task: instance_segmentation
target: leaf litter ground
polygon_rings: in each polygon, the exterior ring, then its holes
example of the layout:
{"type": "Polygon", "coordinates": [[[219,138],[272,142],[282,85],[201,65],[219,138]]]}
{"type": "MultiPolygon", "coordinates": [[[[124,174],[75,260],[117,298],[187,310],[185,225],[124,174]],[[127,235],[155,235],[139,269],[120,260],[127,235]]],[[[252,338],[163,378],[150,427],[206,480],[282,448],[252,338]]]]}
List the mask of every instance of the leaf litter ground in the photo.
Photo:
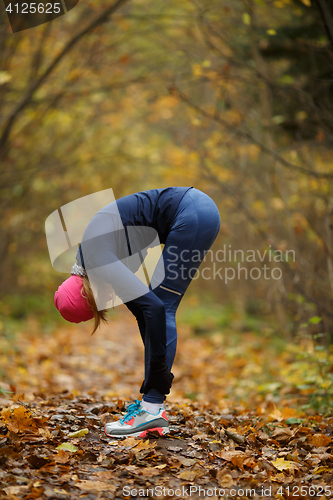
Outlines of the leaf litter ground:
{"type": "Polygon", "coordinates": [[[178,351],[173,370],[175,382],[166,404],[170,425],[169,436],[161,438],[152,433],[145,438],[110,439],[103,433],[103,423],[120,419],[128,404],[139,397],[138,391],[143,377],[143,349],[133,319],[125,313],[91,337],[88,326],[59,328],[51,334],[43,334],[32,319],[13,341],[2,338],[2,388],[13,392],[11,399],[1,397],[0,444],[0,496],[7,499],[130,498],[154,497],[193,498],[332,498],[333,486],[332,450],[333,418],[301,409],[307,390],[296,389],[293,381],[296,375],[290,352],[271,352],[268,344],[248,332],[239,343],[230,341],[231,332],[195,338],[185,325],[179,329],[178,351]]]}

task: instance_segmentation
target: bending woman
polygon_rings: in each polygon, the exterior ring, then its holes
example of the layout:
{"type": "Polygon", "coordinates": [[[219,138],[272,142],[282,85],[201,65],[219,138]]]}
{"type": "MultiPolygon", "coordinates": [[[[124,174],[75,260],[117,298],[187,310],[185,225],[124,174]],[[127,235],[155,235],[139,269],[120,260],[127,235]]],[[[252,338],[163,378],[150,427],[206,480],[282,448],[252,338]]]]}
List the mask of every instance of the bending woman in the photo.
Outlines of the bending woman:
{"type": "Polygon", "coordinates": [[[171,372],[177,345],[176,311],[197,269],[216,238],[220,227],[220,218],[218,210],[212,199],[204,193],[192,187],[170,187],[163,189],[155,189],[126,196],[106,206],[91,219],[84,233],[70,277],[60,286],[55,294],[55,305],[65,319],[72,322],[79,322],[95,318],[94,332],[102,321],[106,321],[106,309],[123,302],[136,318],[145,350],[145,377],[140,390],[143,395],[142,401],[137,400],[127,408],[127,412],[121,420],[105,424],[105,433],[112,437],[135,436],[144,437],[148,430],[156,430],[162,435],[168,433],[168,419],[163,405],[174,378],[171,372]],[[163,251],[148,287],[135,274],[140,267],[149,249],[164,243],[163,251]]]}

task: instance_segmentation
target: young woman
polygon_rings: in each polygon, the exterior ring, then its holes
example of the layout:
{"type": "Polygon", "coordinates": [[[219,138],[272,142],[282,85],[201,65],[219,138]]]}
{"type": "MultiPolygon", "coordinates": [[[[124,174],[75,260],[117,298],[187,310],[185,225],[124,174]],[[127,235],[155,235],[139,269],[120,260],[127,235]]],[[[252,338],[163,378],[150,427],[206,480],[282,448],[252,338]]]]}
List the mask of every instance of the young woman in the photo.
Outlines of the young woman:
{"type": "Polygon", "coordinates": [[[136,318],[145,350],[145,377],[140,390],[143,395],[142,401],[137,400],[127,408],[127,412],[121,420],[105,424],[105,434],[112,437],[135,436],[144,437],[148,430],[156,430],[162,435],[168,433],[168,419],[163,404],[170,390],[174,376],[171,371],[176,351],[177,335],[175,316],[179,304],[197,269],[216,238],[220,227],[220,217],[217,207],[210,197],[193,187],[169,187],[136,193],[122,198],[106,206],[93,217],[85,230],[71,275],[58,289],[55,295],[55,305],[64,318],[72,322],[80,322],[95,318],[94,333],[101,321],[107,322],[106,309],[115,304],[124,303],[136,318]],[[151,278],[149,288],[135,275],[149,249],[164,243],[162,255],[151,278]]]}

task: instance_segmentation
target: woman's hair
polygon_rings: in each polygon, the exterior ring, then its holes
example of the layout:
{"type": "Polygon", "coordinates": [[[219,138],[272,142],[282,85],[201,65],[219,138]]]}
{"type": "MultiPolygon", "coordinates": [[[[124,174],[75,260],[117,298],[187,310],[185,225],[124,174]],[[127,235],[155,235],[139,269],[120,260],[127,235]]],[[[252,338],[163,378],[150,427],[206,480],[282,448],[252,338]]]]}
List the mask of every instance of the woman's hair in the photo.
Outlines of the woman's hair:
{"type": "Polygon", "coordinates": [[[82,283],[83,285],[81,291],[81,295],[87,300],[89,305],[93,312],[94,316],[94,328],[91,335],[94,334],[97,329],[100,325],[101,321],[108,324],[107,310],[98,310],[96,304],[89,280],[87,276],[82,276],[82,283]]]}

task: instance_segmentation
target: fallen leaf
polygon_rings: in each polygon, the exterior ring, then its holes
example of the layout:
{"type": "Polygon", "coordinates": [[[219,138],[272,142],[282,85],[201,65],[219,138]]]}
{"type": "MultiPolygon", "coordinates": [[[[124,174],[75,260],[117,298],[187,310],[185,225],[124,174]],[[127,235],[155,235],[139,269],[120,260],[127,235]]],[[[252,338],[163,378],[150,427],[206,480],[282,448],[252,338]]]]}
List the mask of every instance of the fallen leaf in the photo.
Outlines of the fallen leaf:
{"type": "Polygon", "coordinates": [[[2,419],[10,431],[17,433],[24,432],[28,430],[31,432],[38,432],[38,427],[32,416],[31,412],[27,409],[21,406],[14,408],[2,408],[1,415],[2,419]]]}
{"type": "Polygon", "coordinates": [[[290,429],[286,427],[287,428],[275,428],[273,433],[271,437],[278,441],[279,442],[287,442],[293,437],[293,433],[290,429]]]}
{"type": "Polygon", "coordinates": [[[33,454],[28,456],[27,455],[27,460],[31,467],[35,469],[39,469],[50,462],[50,461],[49,457],[43,457],[33,454]]]}
{"type": "MultiPolygon", "coordinates": [[[[9,486],[2,489],[6,492],[6,495],[11,495],[9,496],[16,495],[25,495],[28,489],[28,486],[24,485],[20,486],[9,486]]],[[[15,496],[14,498],[16,499],[17,497],[15,496]]]]}
{"type": "Polygon", "coordinates": [[[314,474],[319,474],[330,471],[331,469],[330,467],[326,466],[319,466],[321,467],[316,467],[313,471],[314,474]]]}
{"type": "Polygon", "coordinates": [[[73,445],[74,444],[68,443],[63,443],[56,448],[57,449],[62,450],[66,450],[72,453],[74,453],[78,451],[78,448],[73,445]]]}
{"type": "Polygon", "coordinates": [[[62,449],[60,449],[57,454],[52,455],[51,459],[58,463],[64,463],[68,462],[70,458],[70,454],[69,451],[66,451],[62,449]]]}
{"type": "Polygon", "coordinates": [[[273,462],[271,462],[274,467],[279,470],[297,469],[301,466],[297,463],[292,461],[285,461],[284,458],[278,458],[273,462]]]}
{"type": "Polygon", "coordinates": [[[205,474],[204,473],[203,471],[199,469],[194,469],[196,470],[188,470],[181,472],[178,476],[179,478],[187,480],[192,481],[197,478],[198,478],[205,474]]]}
{"type": "Polygon", "coordinates": [[[307,436],[306,441],[307,443],[316,448],[324,446],[327,446],[332,440],[332,438],[323,434],[319,434],[309,435],[307,436]]]}
{"type": "Polygon", "coordinates": [[[141,470],[141,475],[145,477],[153,477],[158,475],[162,472],[161,471],[153,467],[146,467],[141,470]]]}
{"type": "Polygon", "coordinates": [[[260,430],[257,435],[259,439],[265,441],[269,439],[269,437],[267,433],[261,430],[260,430]]]}
{"type": "Polygon", "coordinates": [[[118,487],[109,482],[96,481],[92,480],[80,480],[75,483],[75,486],[84,491],[91,491],[95,490],[99,492],[106,491],[110,492],[110,493],[114,492],[117,488],[118,487]]]}
{"type": "Polygon", "coordinates": [[[319,464],[321,460],[322,461],[330,460],[331,461],[333,457],[333,455],[328,453],[320,453],[318,454],[312,454],[311,459],[312,461],[317,460],[319,461],[315,463],[319,464]]]}
{"type": "Polygon", "coordinates": [[[150,443],[148,438],[146,441],[142,441],[136,442],[136,446],[133,449],[133,451],[137,452],[143,450],[153,449],[155,448],[157,443],[152,441],[150,443]]]}
{"type": "Polygon", "coordinates": [[[135,438],[131,437],[130,437],[128,438],[127,438],[120,443],[120,446],[128,448],[132,448],[137,445],[138,445],[139,440],[135,438]]]}
{"type": "Polygon", "coordinates": [[[89,430],[86,428],[80,430],[79,431],[73,432],[67,435],[66,437],[69,438],[83,437],[84,436],[87,434],[88,434],[89,430]]]}
{"type": "Polygon", "coordinates": [[[41,436],[45,439],[52,439],[52,435],[49,429],[47,428],[39,428],[38,431],[41,436]]]}
{"type": "Polygon", "coordinates": [[[236,457],[243,457],[244,459],[249,457],[250,455],[244,452],[236,450],[230,451],[225,450],[221,450],[218,454],[219,457],[227,461],[231,461],[236,457]]]}
{"type": "Polygon", "coordinates": [[[269,414],[269,418],[274,421],[274,420],[281,421],[283,419],[281,411],[274,407],[274,410],[269,414]]]}
{"type": "Polygon", "coordinates": [[[291,418],[295,418],[297,417],[297,413],[296,413],[295,409],[291,408],[284,408],[281,413],[281,416],[283,420],[285,420],[291,418]]]}
{"type": "Polygon", "coordinates": [[[216,478],[217,480],[219,485],[223,487],[230,487],[234,485],[235,485],[235,483],[231,475],[230,474],[226,474],[224,471],[220,470],[217,473],[216,478]]]}
{"type": "Polygon", "coordinates": [[[195,459],[182,457],[181,455],[177,456],[172,456],[177,460],[185,467],[193,466],[193,465],[197,463],[197,460],[195,459]]]}

